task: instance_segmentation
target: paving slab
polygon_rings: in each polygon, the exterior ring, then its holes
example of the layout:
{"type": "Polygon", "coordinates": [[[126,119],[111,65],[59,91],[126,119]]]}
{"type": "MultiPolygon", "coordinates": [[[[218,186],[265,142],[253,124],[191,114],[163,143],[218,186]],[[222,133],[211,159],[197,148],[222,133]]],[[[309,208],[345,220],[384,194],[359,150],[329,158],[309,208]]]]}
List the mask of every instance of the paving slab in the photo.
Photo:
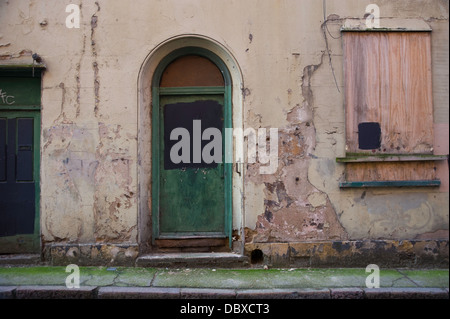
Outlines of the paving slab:
{"type": "Polygon", "coordinates": [[[382,269],[380,275],[381,289],[367,289],[365,281],[368,275],[364,269],[213,269],[209,268],[179,269],[109,267],[80,267],[80,290],[65,289],[65,282],[69,273],[65,271],[66,267],[39,267],[0,267],[0,298],[137,298],[156,299],[179,298],[184,299],[254,298],[287,299],[291,298],[302,299],[334,299],[384,298],[399,299],[448,298],[448,270],[409,270],[382,269]]]}
{"type": "Polygon", "coordinates": [[[83,269],[79,272],[86,278],[90,278],[83,284],[88,285],[105,286],[109,285],[129,287],[149,287],[157,270],[150,268],[135,268],[111,267],[109,268],[104,268],[97,270],[86,270],[83,269]]]}
{"type": "Polygon", "coordinates": [[[0,268],[0,285],[15,285],[19,286],[28,285],[65,285],[66,277],[70,274],[65,272],[65,267],[8,267],[6,268],[0,268]]]}
{"type": "Polygon", "coordinates": [[[118,275],[116,271],[109,271],[107,267],[80,267],[80,286],[105,286],[114,285],[116,279],[118,275]]]}
{"type": "Polygon", "coordinates": [[[412,270],[408,269],[404,270],[400,269],[399,272],[407,278],[412,281],[420,287],[431,288],[449,288],[449,270],[436,270],[430,271],[416,270],[412,270]]]}
{"type": "MultiPolygon", "coordinates": [[[[157,270],[156,269],[136,268],[128,268],[88,267],[80,267],[80,286],[108,286],[112,285],[121,286],[149,286],[157,270]]],[[[15,267],[11,268],[0,268],[0,285],[55,285],[53,286],[65,285],[65,281],[70,272],[66,272],[66,267],[15,267]]]]}
{"type": "MultiPolygon", "coordinates": [[[[366,288],[366,281],[367,274],[364,269],[271,269],[267,270],[263,269],[226,270],[222,269],[187,269],[181,270],[171,269],[169,270],[162,270],[157,273],[153,282],[153,286],[170,287],[184,287],[199,288],[203,287],[237,289],[264,289],[287,288],[331,288],[354,287],[366,288]]],[[[406,287],[413,287],[418,286],[395,270],[386,270],[381,273],[380,281],[382,286],[392,287],[397,284],[406,287]]]]}

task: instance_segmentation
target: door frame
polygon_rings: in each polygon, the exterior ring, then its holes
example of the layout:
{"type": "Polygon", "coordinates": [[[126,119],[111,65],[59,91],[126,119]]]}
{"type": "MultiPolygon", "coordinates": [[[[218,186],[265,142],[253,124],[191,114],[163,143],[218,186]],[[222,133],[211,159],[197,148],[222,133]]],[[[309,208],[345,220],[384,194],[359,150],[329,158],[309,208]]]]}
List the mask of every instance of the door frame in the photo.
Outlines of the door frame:
{"type": "MultiPolygon", "coordinates": [[[[42,84],[39,89],[40,93],[39,103],[31,105],[14,105],[0,106],[0,115],[4,114],[8,117],[25,115],[34,119],[33,140],[33,176],[35,183],[35,205],[34,228],[34,233],[31,234],[0,237],[0,253],[40,253],[40,161],[41,163],[40,152],[41,124],[41,90],[42,84]]],[[[46,67],[39,65],[25,65],[21,66],[9,65],[0,65],[0,77],[13,77],[26,78],[35,77],[41,79],[46,67]]]]}
{"type": "MultiPolygon", "coordinates": [[[[0,253],[10,252],[15,253],[38,252],[40,244],[39,238],[40,230],[40,171],[40,112],[35,110],[4,110],[0,109],[0,117],[6,116],[7,119],[16,118],[33,118],[34,127],[33,128],[33,174],[35,194],[35,201],[34,230],[33,234],[19,234],[11,236],[0,237],[0,253]]],[[[16,143],[17,141],[17,134],[16,136],[16,143]]]]}
{"type": "MultiPolygon", "coordinates": [[[[137,217],[137,240],[139,247],[139,254],[160,253],[159,247],[152,245],[153,226],[152,215],[152,91],[152,82],[156,69],[164,58],[175,50],[189,46],[204,48],[212,52],[224,62],[231,76],[231,81],[233,126],[234,130],[244,129],[244,96],[246,92],[243,71],[230,46],[223,42],[204,34],[190,33],[174,34],[160,33],[155,35],[154,41],[144,46],[143,59],[137,75],[136,97],[137,107],[136,120],[138,124],[137,141],[137,202],[138,206],[137,217]]],[[[244,161],[245,153],[245,140],[240,138],[234,138],[231,151],[232,160],[237,169],[233,168],[232,185],[233,189],[232,196],[232,231],[233,235],[232,244],[232,251],[238,254],[244,254],[245,236],[245,228],[247,224],[255,226],[253,218],[246,218],[246,209],[244,176],[246,169],[244,161]]]]}
{"type": "MultiPolygon", "coordinates": [[[[160,95],[183,95],[200,94],[204,95],[211,94],[224,94],[224,129],[233,127],[232,114],[232,85],[231,76],[225,64],[219,57],[209,50],[199,47],[190,46],[178,49],[167,55],[158,65],[154,73],[152,81],[152,107],[151,111],[152,131],[152,178],[151,182],[152,196],[152,245],[154,245],[156,240],[160,235],[159,225],[160,211],[160,158],[161,154],[160,145],[160,95]],[[196,55],[207,58],[215,64],[221,72],[224,78],[224,87],[200,87],[160,88],[159,86],[162,75],[168,65],[178,58],[187,55],[196,55]]],[[[232,226],[233,218],[232,209],[233,205],[232,200],[232,163],[224,162],[224,171],[225,225],[224,229],[225,235],[229,240],[229,246],[232,247],[232,226]]],[[[225,151],[223,156],[226,158],[225,151]]]]}
{"type": "MultiPolygon", "coordinates": [[[[220,58],[210,51],[199,47],[185,47],[174,51],[165,57],[158,66],[154,74],[152,82],[152,165],[152,244],[154,245],[156,239],[160,237],[159,223],[160,213],[160,207],[159,203],[160,197],[160,164],[159,160],[161,155],[160,144],[160,95],[183,95],[200,94],[204,95],[211,94],[224,94],[224,129],[233,128],[232,119],[231,94],[231,77],[226,66],[220,58]],[[175,88],[160,88],[159,85],[162,75],[167,66],[176,59],[187,55],[197,55],[208,59],[216,65],[222,73],[225,83],[225,87],[202,87],[191,88],[187,87],[175,88]]],[[[232,226],[233,218],[232,209],[233,205],[232,200],[232,163],[225,163],[224,168],[225,212],[225,225],[224,229],[225,235],[229,240],[230,249],[231,248],[232,238],[232,226]]],[[[224,149],[229,149],[226,144],[224,149]]],[[[225,139],[226,143],[231,141],[225,139]]]]}

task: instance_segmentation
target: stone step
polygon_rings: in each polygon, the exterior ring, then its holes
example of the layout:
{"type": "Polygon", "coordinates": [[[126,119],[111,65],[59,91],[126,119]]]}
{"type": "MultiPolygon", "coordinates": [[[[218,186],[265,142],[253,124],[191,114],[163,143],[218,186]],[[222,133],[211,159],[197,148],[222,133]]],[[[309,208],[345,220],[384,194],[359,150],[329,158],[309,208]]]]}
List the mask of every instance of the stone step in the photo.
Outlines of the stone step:
{"type": "Polygon", "coordinates": [[[40,255],[38,254],[3,254],[5,255],[0,255],[0,266],[33,266],[40,265],[41,263],[40,255]]]}
{"type": "Polygon", "coordinates": [[[248,266],[249,262],[248,257],[242,255],[231,253],[159,253],[157,254],[149,254],[143,255],[137,258],[136,263],[136,267],[146,267],[169,268],[186,268],[190,267],[195,268],[195,267],[202,268],[200,267],[217,268],[242,268],[248,266]]]}

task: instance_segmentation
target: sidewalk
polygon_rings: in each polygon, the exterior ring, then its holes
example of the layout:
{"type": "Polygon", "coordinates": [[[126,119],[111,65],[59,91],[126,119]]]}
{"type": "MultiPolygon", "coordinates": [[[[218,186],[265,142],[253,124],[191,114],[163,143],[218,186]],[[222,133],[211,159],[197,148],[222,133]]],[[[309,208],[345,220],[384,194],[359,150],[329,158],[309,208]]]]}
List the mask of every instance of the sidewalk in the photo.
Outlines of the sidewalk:
{"type": "Polygon", "coordinates": [[[366,280],[370,273],[366,273],[365,269],[187,269],[173,269],[108,267],[79,267],[80,275],[80,288],[66,288],[66,278],[74,273],[66,272],[66,267],[50,267],[46,266],[34,267],[10,267],[2,266],[0,270],[0,299],[36,299],[57,298],[66,299],[71,298],[94,299],[155,299],[386,299],[449,299],[449,270],[380,269],[380,288],[367,288],[366,280]]]}

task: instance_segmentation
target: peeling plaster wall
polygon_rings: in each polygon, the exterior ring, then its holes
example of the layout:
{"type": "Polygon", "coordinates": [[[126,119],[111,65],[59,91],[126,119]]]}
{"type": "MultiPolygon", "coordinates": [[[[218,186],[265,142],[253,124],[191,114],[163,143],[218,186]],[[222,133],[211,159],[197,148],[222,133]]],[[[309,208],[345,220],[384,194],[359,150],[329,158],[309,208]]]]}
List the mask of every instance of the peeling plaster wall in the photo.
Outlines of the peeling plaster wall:
{"type": "MultiPolygon", "coordinates": [[[[449,203],[448,190],[448,160],[437,163],[438,175],[442,182],[440,189],[417,188],[413,189],[376,189],[340,190],[338,184],[344,172],[344,165],[336,163],[333,158],[345,155],[345,118],[342,108],[344,96],[337,91],[331,72],[331,65],[317,71],[313,80],[313,87],[321,86],[323,89],[315,95],[314,122],[316,129],[316,147],[308,174],[313,185],[328,195],[341,224],[351,239],[402,239],[425,238],[448,238],[449,203]]],[[[398,1],[394,2],[384,1],[375,1],[381,8],[382,18],[389,18],[393,17],[416,20],[418,24],[424,20],[433,29],[432,38],[433,59],[432,63],[434,108],[435,154],[448,154],[448,99],[448,81],[448,1],[433,1],[418,11],[417,7],[422,1],[398,1]]],[[[339,35],[339,29],[342,23],[339,17],[351,17],[343,7],[331,2],[326,9],[335,15],[330,16],[328,41],[332,55],[333,68],[337,76],[337,83],[343,93],[342,58],[342,49],[340,41],[330,37],[339,35]]]]}
{"type": "Polygon", "coordinates": [[[42,83],[41,192],[41,230],[43,243],[109,243],[138,244],[138,169],[139,129],[137,81],[141,66],[149,52],[167,39],[184,34],[197,34],[214,39],[231,53],[241,68],[243,79],[243,112],[244,128],[279,128],[279,162],[276,174],[259,175],[259,164],[246,165],[244,175],[244,203],[242,224],[234,222],[234,229],[245,228],[245,243],[258,243],[375,239],[448,239],[448,162],[439,163],[437,170],[443,185],[438,189],[418,189],[341,190],[338,185],[345,168],[334,159],[345,154],[345,128],[342,44],[339,31],[346,18],[363,18],[367,4],[379,4],[383,18],[403,18],[424,21],[432,28],[433,70],[433,92],[435,116],[435,154],[448,154],[448,51],[449,35],[448,21],[449,3],[444,0],[363,1],[359,0],[326,1],[326,13],[322,1],[312,0],[257,1],[179,0],[137,0],[132,3],[116,0],[41,1],[25,0],[16,1],[0,0],[0,64],[30,64],[33,51],[39,53],[47,67],[42,83]],[[79,4],[81,8],[81,29],[68,29],[65,25],[67,3],[79,4]],[[324,29],[324,13],[328,21],[324,29]]]}

